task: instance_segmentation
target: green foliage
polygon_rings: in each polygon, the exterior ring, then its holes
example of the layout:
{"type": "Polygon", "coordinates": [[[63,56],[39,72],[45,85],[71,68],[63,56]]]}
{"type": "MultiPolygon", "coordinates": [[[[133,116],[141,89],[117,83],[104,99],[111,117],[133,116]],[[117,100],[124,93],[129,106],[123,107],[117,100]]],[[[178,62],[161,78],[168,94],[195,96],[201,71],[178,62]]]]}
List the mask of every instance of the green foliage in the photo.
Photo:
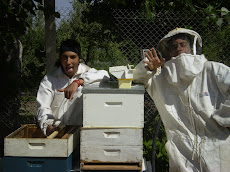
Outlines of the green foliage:
{"type": "MultiPolygon", "coordinates": [[[[15,62],[18,57],[14,58],[9,57],[14,49],[13,46],[15,41],[20,40],[23,45],[23,55],[22,59],[23,63],[22,70],[22,75],[23,87],[34,87],[37,83],[37,81],[41,79],[41,75],[45,74],[44,67],[44,59],[45,55],[44,50],[44,19],[42,11],[47,15],[53,14],[58,17],[58,13],[53,11],[55,10],[49,6],[45,9],[43,6],[43,0],[34,0],[30,1],[20,0],[0,0],[0,18],[1,24],[0,35],[1,39],[0,46],[1,61],[0,65],[1,70],[8,73],[8,74],[17,78],[12,80],[19,80],[15,86],[17,88],[12,88],[14,89],[18,88],[20,79],[12,68],[15,69],[14,65],[19,66],[22,64],[14,64],[16,63],[20,63],[20,59],[16,62],[15,62]]],[[[6,83],[6,87],[9,87],[11,81],[7,81],[8,78],[4,79],[6,83]]]]}
{"type": "Polygon", "coordinates": [[[62,21],[57,31],[58,38],[57,39],[58,44],[56,45],[59,47],[62,41],[69,38],[77,40],[81,44],[82,50],[82,56],[83,58],[89,66],[94,67],[98,69],[104,69],[108,70],[109,65],[110,66],[122,65],[127,64],[132,64],[133,61],[140,61],[136,59],[139,55],[138,48],[130,39],[119,41],[117,37],[116,32],[114,33],[107,27],[104,24],[97,21],[88,20],[83,14],[88,12],[90,5],[86,3],[82,4],[78,2],[74,2],[74,12],[71,16],[68,22],[62,21]],[[135,50],[131,50],[128,52],[124,52],[124,50],[127,45],[128,44],[133,46],[135,50]]]}
{"type": "Polygon", "coordinates": [[[37,87],[41,79],[44,75],[46,71],[46,64],[45,49],[44,44],[45,40],[44,19],[43,13],[40,11],[38,11],[36,17],[32,17],[32,16],[27,19],[28,23],[30,23],[30,27],[28,28],[26,33],[21,39],[24,48],[23,49],[23,56],[22,75],[22,86],[23,90],[27,88],[33,88],[37,87]]]}
{"type": "Polygon", "coordinates": [[[29,114],[21,115],[20,116],[20,123],[21,125],[30,124],[36,124],[36,116],[34,114],[30,113],[29,114]]]}
{"type": "Polygon", "coordinates": [[[26,29],[29,25],[28,21],[27,23],[27,17],[28,19],[29,15],[33,15],[35,14],[35,10],[41,6],[42,2],[41,0],[28,1],[20,0],[1,0],[0,3],[1,3],[0,8],[1,13],[0,14],[1,27],[0,32],[1,41],[0,46],[1,47],[11,46],[15,39],[19,39],[26,31],[26,29]],[[38,2],[36,6],[35,1],[38,2]]]}
{"type": "Polygon", "coordinates": [[[83,2],[87,2],[90,6],[89,11],[86,17],[90,17],[91,19],[106,23],[108,20],[104,20],[103,22],[102,16],[106,16],[109,20],[112,17],[111,10],[113,8],[121,9],[123,8],[135,10],[145,10],[146,14],[150,18],[154,17],[157,11],[181,11],[188,15],[194,13],[199,13],[207,18],[202,21],[203,25],[207,26],[210,22],[214,23],[221,28],[226,21],[229,25],[229,3],[226,1],[220,1],[216,0],[212,1],[204,0],[173,0],[175,1],[167,0],[136,0],[132,1],[124,0],[109,1],[109,0],[104,1],[84,0],[80,0],[83,2]]]}
{"type": "Polygon", "coordinates": [[[207,17],[202,21],[202,23],[204,26],[208,26],[210,23],[214,23],[221,28],[221,27],[225,25],[229,25],[230,23],[230,14],[228,9],[224,7],[220,7],[222,8],[220,9],[217,7],[210,5],[208,5],[203,11],[205,16],[207,17]]]}
{"type": "Polygon", "coordinates": [[[203,52],[209,60],[220,62],[221,62],[229,66],[230,66],[230,62],[229,57],[230,53],[227,52],[229,51],[225,51],[229,49],[230,41],[230,25],[226,25],[228,26],[223,26],[222,29],[217,30],[219,31],[212,32],[214,31],[209,31],[205,33],[204,37],[206,38],[208,38],[203,40],[204,44],[203,52]]]}
{"type": "Polygon", "coordinates": [[[168,171],[169,165],[169,158],[167,152],[165,148],[165,145],[167,141],[163,124],[160,126],[155,145],[155,151],[153,155],[153,139],[156,133],[156,126],[160,118],[159,113],[155,118],[153,122],[146,128],[145,129],[143,144],[143,154],[147,161],[148,161],[152,162],[153,158],[152,156],[155,156],[155,170],[158,172],[163,172],[168,171]]]}

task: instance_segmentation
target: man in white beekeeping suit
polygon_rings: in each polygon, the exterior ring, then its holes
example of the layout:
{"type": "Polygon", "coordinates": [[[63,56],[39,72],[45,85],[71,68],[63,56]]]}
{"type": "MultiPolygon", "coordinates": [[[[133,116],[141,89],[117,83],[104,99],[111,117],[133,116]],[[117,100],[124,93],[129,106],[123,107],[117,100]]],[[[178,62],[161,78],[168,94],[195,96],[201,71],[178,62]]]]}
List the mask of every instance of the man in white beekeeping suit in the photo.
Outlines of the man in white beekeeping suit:
{"type": "Polygon", "coordinates": [[[230,101],[230,68],[223,64],[215,62],[207,61],[204,55],[197,55],[197,50],[202,48],[202,41],[200,35],[196,32],[192,30],[180,28],[176,28],[161,39],[157,47],[158,51],[165,58],[159,58],[154,48],[147,51],[145,59],[138,64],[135,68],[134,75],[134,82],[140,83],[144,84],[148,93],[154,101],[159,112],[165,128],[167,137],[166,149],[169,155],[169,161],[170,171],[181,172],[194,171],[227,172],[230,168],[230,101]]]}
{"type": "Polygon", "coordinates": [[[60,126],[71,125],[82,126],[83,112],[83,100],[82,89],[85,84],[92,84],[96,82],[107,82],[110,77],[107,71],[103,70],[97,70],[86,65],[82,61],[81,47],[79,43],[72,39],[67,39],[61,43],[60,50],[60,55],[56,65],[58,67],[49,73],[45,75],[40,84],[37,95],[37,101],[38,105],[37,112],[37,122],[45,136],[48,136],[56,130],[59,130],[60,126]]]}

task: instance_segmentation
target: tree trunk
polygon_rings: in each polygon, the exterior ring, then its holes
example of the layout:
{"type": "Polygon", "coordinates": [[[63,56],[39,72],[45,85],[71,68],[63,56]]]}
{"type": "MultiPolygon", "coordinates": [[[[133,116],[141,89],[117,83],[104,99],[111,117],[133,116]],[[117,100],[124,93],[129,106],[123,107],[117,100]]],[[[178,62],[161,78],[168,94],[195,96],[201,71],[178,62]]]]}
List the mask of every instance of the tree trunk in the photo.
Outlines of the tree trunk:
{"type": "Polygon", "coordinates": [[[45,15],[45,38],[46,56],[46,71],[48,72],[52,71],[55,65],[56,59],[56,28],[54,12],[55,12],[55,0],[45,0],[45,9],[47,9],[45,15]]]}

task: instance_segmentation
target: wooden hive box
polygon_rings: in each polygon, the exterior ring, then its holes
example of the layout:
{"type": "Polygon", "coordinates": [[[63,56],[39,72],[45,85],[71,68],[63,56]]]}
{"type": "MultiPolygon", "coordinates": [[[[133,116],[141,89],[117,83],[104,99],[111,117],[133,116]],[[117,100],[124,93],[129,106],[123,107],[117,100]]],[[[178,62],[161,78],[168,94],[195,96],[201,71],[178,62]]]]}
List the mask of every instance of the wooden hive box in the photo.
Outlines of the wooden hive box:
{"type": "Polygon", "coordinates": [[[31,157],[67,157],[72,153],[76,146],[79,146],[80,128],[75,126],[67,126],[61,130],[57,136],[55,138],[51,139],[46,138],[43,134],[41,130],[37,125],[33,124],[26,124],[15,131],[6,137],[4,139],[4,156],[8,156],[31,157]],[[71,131],[70,133],[68,132],[71,131]]]}
{"type": "Polygon", "coordinates": [[[129,163],[138,162],[142,162],[143,154],[143,130],[139,128],[81,128],[81,139],[80,143],[81,147],[80,154],[80,160],[84,162],[98,162],[102,163],[107,162],[124,162],[129,163]]]}

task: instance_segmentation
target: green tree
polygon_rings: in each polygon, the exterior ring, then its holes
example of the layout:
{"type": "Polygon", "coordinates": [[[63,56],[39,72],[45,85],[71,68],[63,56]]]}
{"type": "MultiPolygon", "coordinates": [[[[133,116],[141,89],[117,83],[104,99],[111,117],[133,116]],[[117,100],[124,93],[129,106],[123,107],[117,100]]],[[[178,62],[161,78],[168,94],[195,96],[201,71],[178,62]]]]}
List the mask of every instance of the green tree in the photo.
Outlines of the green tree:
{"type": "Polygon", "coordinates": [[[230,52],[228,51],[230,43],[230,25],[225,25],[227,26],[224,26],[216,32],[214,33],[210,31],[205,33],[205,37],[209,38],[208,40],[206,39],[203,40],[204,44],[206,45],[203,50],[203,52],[209,60],[220,62],[221,62],[229,66],[230,66],[230,62],[229,55],[230,57],[230,52]]]}
{"type": "Polygon", "coordinates": [[[71,38],[76,40],[81,43],[82,49],[83,58],[87,64],[98,69],[103,69],[106,65],[108,71],[108,67],[111,66],[129,64],[133,61],[133,58],[137,58],[139,53],[138,51],[123,52],[124,47],[128,44],[135,46],[135,45],[130,39],[119,41],[117,32],[112,31],[102,23],[98,21],[93,21],[83,15],[89,11],[90,5],[86,3],[75,2],[73,5],[74,11],[69,20],[69,22],[63,21],[60,25],[57,32],[58,37],[57,38],[58,46],[60,46],[60,42],[67,38],[71,38]]]}
{"type": "MultiPolygon", "coordinates": [[[[3,138],[19,126],[18,119],[19,109],[20,105],[19,94],[21,78],[21,69],[20,71],[21,60],[22,46],[20,42],[21,36],[25,34],[26,30],[29,25],[27,21],[28,15],[35,15],[35,10],[39,8],[42,4],[42,0],[25,1],[23,0],[0,0],[0,35],[1,39],[0,44],[0,71],[2,74],[2,79],[0,95],[0,124],[2,127],[0,134],[0,150],[3,150],[3,138]]],[[[2,156],[3,151],[1,151],[0,156],[2,156]]]]}
{"type": "MultiPolygon", "coordinates": [[[[0,44],[1,49],[0,50],[1,67],[1,72],[3,73],[7,73],[8,75],[7,77],[5,74],[3,80],[9,82],[3,82],[6,83],[1,86],[8,91],[8,89],[12,90],[8,92],[7,95],[10,93],[14,94],[15,87],[19,82],[19,77],[20,71],[14,71],[19,69],[13,65],[16,65],[17,67],[16,60],[18,64],[21,61],[16,59],[20,57],[15,57],[15,55],[11,54],[16,52],[12,52],[12,50],[15,46],[19,46],[17,42],[21,37],[23,35],[26,33],[26,30],[29,25],[27,21],[27,19],[30,15],[34,15],[36,10],[41,6],[42,0],[27,1],[19,0],[1,0],[0,11],[1,11],[0,16],[1,27],[0,32],[1,41],[0,44]],[[37,2],[37,5],[34,3],[37,2]]],[[[7,91],[4,90],[0,92],[4,95],[7,91]]]]}
{"type": "Polygon", "coordinates": [[[45,47],[44,42],[45,44],[45,21],[44,16],[42,11],[37,11],[35,16],[29,16],[27,20],[28,24],[29,22],[29,26],[27,29],[26,34],[21,37],[21,41],[24,47],[23,50],[23,55],[22,74],[22,83],[21,87],[23,91],[30,90],[38,87],[39,84],[46,71],[46,64],[45,47]]]}

